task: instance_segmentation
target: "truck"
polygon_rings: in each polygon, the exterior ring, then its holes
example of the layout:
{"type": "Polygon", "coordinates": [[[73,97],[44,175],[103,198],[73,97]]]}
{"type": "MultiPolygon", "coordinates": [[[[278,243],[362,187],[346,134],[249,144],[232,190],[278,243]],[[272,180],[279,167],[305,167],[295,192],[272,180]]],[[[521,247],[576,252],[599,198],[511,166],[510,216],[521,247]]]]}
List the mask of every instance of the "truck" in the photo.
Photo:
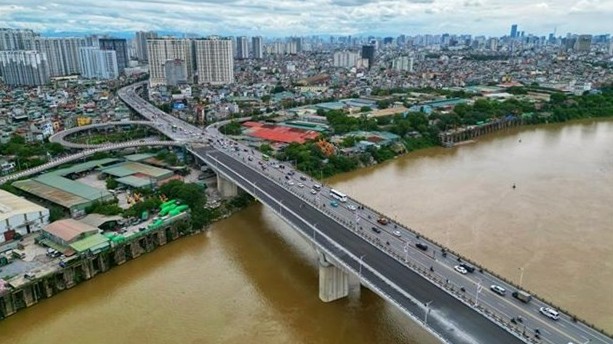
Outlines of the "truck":
{"type": "Polygon", "coordinates": [[[525,303],[527,303],[531,301],[532,297],[530,294],[524,291],[518,290],[519,291],[514,291],[512,294],[512,296],[525,303]]]}

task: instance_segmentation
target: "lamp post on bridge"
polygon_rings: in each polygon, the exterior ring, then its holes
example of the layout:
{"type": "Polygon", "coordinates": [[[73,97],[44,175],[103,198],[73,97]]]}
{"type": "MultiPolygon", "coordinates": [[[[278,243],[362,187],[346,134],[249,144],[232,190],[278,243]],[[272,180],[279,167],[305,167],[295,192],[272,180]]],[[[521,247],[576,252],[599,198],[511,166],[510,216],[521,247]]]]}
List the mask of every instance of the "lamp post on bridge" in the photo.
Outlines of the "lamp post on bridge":
{"type": "Polygon", "coordinates": [[[427,326],[427,322],[428,316],[430,312],[430,305],[433,301],[432,300],[425,303],[426,308],[424,320],[424,322],[427,326]]]}
{"type": "Polygon", "coordinates": [[[362,270],[363,258],[367,255],[365,254],[364,254],[359,257],[359,277],[361,280],[362,270]]]}

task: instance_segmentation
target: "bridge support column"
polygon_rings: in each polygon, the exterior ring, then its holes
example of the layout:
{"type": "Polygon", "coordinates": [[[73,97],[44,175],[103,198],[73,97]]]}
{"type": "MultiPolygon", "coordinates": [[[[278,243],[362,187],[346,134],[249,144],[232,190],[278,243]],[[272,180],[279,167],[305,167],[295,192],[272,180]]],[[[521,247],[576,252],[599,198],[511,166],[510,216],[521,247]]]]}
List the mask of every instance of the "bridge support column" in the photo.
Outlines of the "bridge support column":
{"type": "Polygon", "coordinates": [[[326,256],[322,253],[318,251],[319,263],[319,298],[324,302],[331,302],[348,296],[349,288],[348,273],[335,266],[327,260],[326,256]]]}
{"type": "Polygon", "coordinates": [[[224,198],[230,198],[234,197],[238,195],[238,189],[237,185],[230,181],[224,178],[218,174],[217,177],[217,188],[219,192],[222,196],[224,198]]]}

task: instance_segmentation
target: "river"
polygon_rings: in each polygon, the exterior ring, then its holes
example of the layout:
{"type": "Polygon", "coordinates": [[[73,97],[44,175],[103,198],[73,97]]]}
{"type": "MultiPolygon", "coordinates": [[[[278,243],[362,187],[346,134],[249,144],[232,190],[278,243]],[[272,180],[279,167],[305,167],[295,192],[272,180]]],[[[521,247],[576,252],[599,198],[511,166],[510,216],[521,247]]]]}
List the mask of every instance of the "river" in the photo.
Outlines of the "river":
{"type": "MultiPolygon", "coordinates": [[[[381,165],[334,177],[327,181],[358,199],[516,282],[523,268],[522,286],[613,332],[613,210],[613,121],[586,122],[515,129],[480,138],[478,143],[451,149],[436,148],[416,152],[381,165]]],[[[311,248],[283,222],[259,203],[226,220],[216,223],[208,233],[179,240],[110,271],[0,322],[0,343],[315,343],[437,343],[428,334],[393,307],[368,290],[353,288],[348,298],[328,304],[319,302],[316,258],[311,248]]]]}

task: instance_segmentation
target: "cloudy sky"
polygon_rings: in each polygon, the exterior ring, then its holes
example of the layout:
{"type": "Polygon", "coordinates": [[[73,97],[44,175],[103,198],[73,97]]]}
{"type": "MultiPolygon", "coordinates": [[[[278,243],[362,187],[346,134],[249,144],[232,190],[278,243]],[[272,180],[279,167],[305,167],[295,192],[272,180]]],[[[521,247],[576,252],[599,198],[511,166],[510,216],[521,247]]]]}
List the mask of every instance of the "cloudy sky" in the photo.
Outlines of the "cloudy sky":
{"type": "Polygon", "coordinates": [[[381,35],[440,33],[463,33],[501,36],[508,33],[511,23],[517,23],[520,30],[545,36],[556,28],[559,35],[568,33],[613,33],[613,0],[95,0],[0,0],[0,27],[29,28],[51,35],[57,32],[78,32],[111,33],[149,30],[203,34],[284,36],[289,35],[333,34],[352,35],[368,34],[381,35]]]}

